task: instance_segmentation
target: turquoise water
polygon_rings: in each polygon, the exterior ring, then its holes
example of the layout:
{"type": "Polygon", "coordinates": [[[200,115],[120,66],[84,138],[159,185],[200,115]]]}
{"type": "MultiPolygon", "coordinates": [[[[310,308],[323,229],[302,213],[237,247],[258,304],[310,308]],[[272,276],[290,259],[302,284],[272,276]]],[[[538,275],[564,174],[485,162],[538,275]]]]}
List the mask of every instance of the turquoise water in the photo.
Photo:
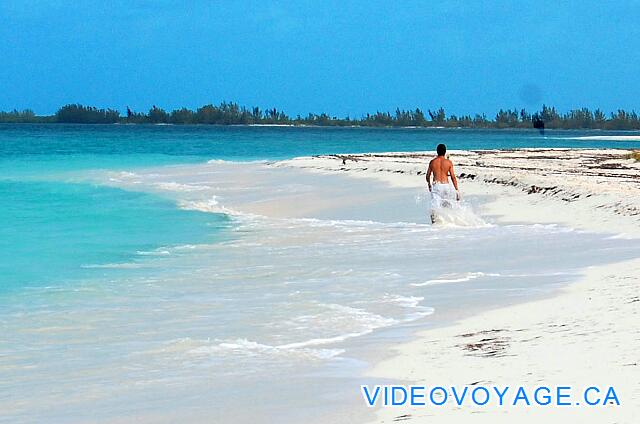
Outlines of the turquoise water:
{"type": "Polygon", "coordinates": [[[85,162],[84,166],[114,166],[114,156],[123,164],[148,163],[164,163],[202,158],[214,158],[232,160],[278,159],[307,155],[354,152],[370,152],[432,150],[437,143],[446,143],[450,149],[497,149],[527,147],[541,147],[638,148],[639,142],[633,141],[584,140],[576,138],[585,136],[622,135],[639,135],[639,132],[573,131],[547,131],[543,137],[537,131],[513,130],[495,130],[328,128],[177,126],[69,125],[16,125],[0,124],[0,157],[4,159],[26,157],[40,164],[49,157],[69,157],[75,166],[83,166],[81,157],[87,156],[93,158],[93,162],[85,162]]]}
{"type": "Polygon", "coordinates": [[[427,150],[442,141],[452,149],[539,147],[638,147],[640,142],[622,141],[575,140],[577,136],[610,134],[602,132],[567,131],[547,131],[545,138],[533,131],[498,131],[399,129],[233,127],[185,126],[51,125],[4,125],[0,126],[0,192],[5,204],[0,211],[0,270],[5,276],[0,284],[0,291],[25,285],[46,284],[88,274],[82,265],[108,263],[126,260],[137,250],[190,241],[197,242],[213,237],[224,218],[176,209],[171,203],[145,195],[102,187],[64,183],[67,172],[98,169],[134,169],[139,167],[204,161],[211,159],[240,160],[282,159],[298,156],[330,153],[427,150]]]}
{"type": "Polygon", "coordinates": [[[452,149],[533,147],[637,147],[640,142],[584,139],[604,132],[547,132],[545,139],[530,131],[417,130],[230,127],[0,125],[0,382],[0,417],[13,422],[132,422],[274,422],[308,422],[313,413],[368,413],[354,408],[364,357],[398,340],[395,330],[426,326],[438,317],[473,312],[484,306],[525,299],[577,279],[585,266],[605,263],[610,258],[638,257],[638,241],[584,233],[552,225],[488,225],[444,231],[426,224],[425,205],[416,200],[424,193],[341,176],[321,176],[257,163],[239,164],[231,161],[259,161],[327,153],[430,150],[442,141],[452,149]],[[265,216],[253,216],[251,206],[265,212],[265,216]]]}
{"type": "Polygon", "coordinates": [[[125,260],[136,251],[163,245],[214,238],[225,217],[178,210],[170,202],[145,195],[93,185],[69,184],[65,179],[70,172],[99,169],[129,170],[141,167],[206,161],[212,159],[247,161],[332,153],[427,150],[442,141],[452,149],[474,149],[532,147],[607,147],[632,148],[640,145],[638,141],[583,140],[578,137],[621,133],[573,131],[547,131],[544,137],[533,131],[448,130],[428,129],[306,128],[181,126],[57,125],[4,125],[0,126],[0,191],[5,205],[0,211],[0,270],[5,276],[0,284],[0,291],[17,287],[44,284],[87,275],[89,271],[82,265],[108,263],[125,260]]]}
{"type": "Polygon", "coordinates": [[[224,215],[180,210],[171,202],[152,195],[92,185],[34,181],[18,182],[9,180],[0,182],[0,196],[3,200],[3,206],[0,211],[0,256],[4,258],[0,265],[2,280],[0,292],[13,289],[62,283],[83,278],[94,278],[106,271],[99,266],[129,262],[141,252],[152,250],[159,246],[183,243],[200,243],[215,240],[217,233],[223,230],[228,220],[224,215]]]}

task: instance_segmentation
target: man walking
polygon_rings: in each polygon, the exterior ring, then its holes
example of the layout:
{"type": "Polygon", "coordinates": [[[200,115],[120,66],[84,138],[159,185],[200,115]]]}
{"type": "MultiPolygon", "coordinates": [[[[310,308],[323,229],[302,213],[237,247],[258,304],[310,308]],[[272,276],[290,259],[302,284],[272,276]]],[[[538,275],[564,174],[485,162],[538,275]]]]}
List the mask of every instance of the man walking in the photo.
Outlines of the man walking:
{"type": "Polygon", "coordinates": [[[437,216],[436,211],[442,208],[451,208],[453,205],[453,199],[460,200],[460,194],[457,179],[455,175],[452,162],[449,159],[445,158],[446,148],[445,144],[439,144],[436,150],[438,156],[430,161],[426,177],[429,190],[431,192],[432,202],[431,219],[433,224],[436,222],[437,216]],[[455,190],[455,197],[449,182],[449,176],[455,190]],[[431,180],[433,174],[433,185],[431,180]]]}

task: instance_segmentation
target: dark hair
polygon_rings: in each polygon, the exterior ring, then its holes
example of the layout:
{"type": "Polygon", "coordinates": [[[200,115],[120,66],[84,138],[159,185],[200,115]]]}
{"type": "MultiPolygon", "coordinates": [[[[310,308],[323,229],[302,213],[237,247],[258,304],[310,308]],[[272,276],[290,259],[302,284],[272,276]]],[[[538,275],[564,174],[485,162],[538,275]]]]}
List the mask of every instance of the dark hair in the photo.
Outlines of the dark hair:
{"type": "Polygon", "coordinates": [[[438,156],[444,156],[446,152],[446,146],[443,144],[439,144],[436,149],[438,156]]]}

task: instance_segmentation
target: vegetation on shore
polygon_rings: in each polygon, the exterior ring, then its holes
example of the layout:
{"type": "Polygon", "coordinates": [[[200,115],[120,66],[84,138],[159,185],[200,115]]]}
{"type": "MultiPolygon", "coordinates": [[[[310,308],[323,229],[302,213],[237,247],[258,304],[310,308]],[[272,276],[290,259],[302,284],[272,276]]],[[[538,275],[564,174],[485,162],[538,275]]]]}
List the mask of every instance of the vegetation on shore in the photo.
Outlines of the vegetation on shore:
{"type": "Polygon", "coordinates": [[[331,116],[325,113],[291,117],[276,108],[263,110],[257,107],[247,108],[232,102],[223,102],[219,105],[206,105],[194,110],[183,108],[169,112],[154,106],[147,112],[135,112],[128,108],[125,115],[114,109],[104,109],[76,104],[64,105],[53,116],[40,116],[29,110],[20,111],[0,112],[0,123],[40,123],[121,124],[201,124],[232,125],[271,124],[278,125],[394,127],[507,128],[636,130],[640,128],[640,118],[635,111],[628,112],[621,109],[614,113],[606,114],[599,109],[592,111],[586,108],[572,110],[566,113],[560,113],[553,107],[543,106],[541,110],[531,114],[524,109],[519,110],[513,109],[501,110],[491,119],[484,114],[468,115],[447,115],[443,108],[425,113],[421,109],[409,110],[396,109],[395,113],[379,112],[358,118],[331,116]]]}

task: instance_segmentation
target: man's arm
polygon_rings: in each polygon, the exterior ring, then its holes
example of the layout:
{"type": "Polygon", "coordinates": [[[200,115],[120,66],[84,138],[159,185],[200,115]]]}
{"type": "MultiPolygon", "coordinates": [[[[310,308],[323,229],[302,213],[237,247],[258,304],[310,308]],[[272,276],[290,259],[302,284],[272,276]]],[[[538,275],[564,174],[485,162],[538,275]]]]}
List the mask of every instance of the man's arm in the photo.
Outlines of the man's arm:
{"type": "Polygon", "coordinates": [[[430,162],[428,168],[426,176],[426,179],[428,186],[429,191],[433,190],[432,189],[431,179],[432,169],[432,162],[430,162]]]}
{"type": "Polygon", "coordinates": [[[453,164],[451,164],[449,171],[450,176],[453,184],[456,191],[456,196],[457,200],[460,200],[460,194],[459,190],[458,183],[454,170],[453,164]]]}

